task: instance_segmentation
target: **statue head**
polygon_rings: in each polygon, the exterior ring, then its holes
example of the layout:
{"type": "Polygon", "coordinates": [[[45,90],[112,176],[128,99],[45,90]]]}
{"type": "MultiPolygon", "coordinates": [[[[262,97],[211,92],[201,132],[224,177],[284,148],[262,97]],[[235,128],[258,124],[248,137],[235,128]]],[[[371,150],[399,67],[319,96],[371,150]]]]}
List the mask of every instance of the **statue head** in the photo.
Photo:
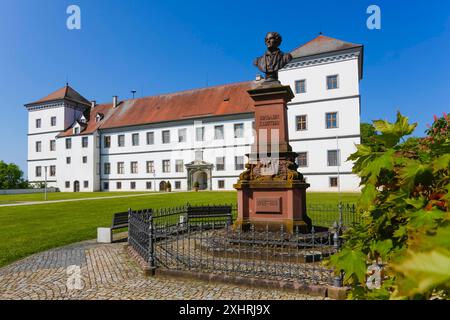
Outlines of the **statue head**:
{"type": "Polygon", "coordinates": [[[280,45],[281,45],[282,39],[281,35],[279,33],[275,32],[268,32],[265,38],[265,42],[267,47],[270,51],[277,50],[280,45]]]}

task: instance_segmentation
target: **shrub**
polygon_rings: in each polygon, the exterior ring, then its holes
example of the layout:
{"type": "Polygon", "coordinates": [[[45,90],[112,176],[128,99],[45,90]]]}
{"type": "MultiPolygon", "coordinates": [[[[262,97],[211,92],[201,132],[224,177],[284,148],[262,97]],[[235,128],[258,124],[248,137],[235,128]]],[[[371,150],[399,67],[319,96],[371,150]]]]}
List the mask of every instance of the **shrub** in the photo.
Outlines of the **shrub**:
{"type": "Polygon", "coordinates": [[[361,177],[362,193],[357,206],[364,211],[362,223],[349,229],[343,236],[346,241],[341,251],[331,257],[329,263],[337,269],[345,271],[344,284],[352,286],[351,299],[377,299],[398,298],[428,299],[434,296],[448,297],[450,285],[450,215],[449,211],[450,189],[450,120],[445,113],[443,118],[436,118],[433,124],[426,132],[427,138],[410,138],[405,141],[403,137],[412,134],[417,124],[410,125],[407,118],[398,113],[396,123],[391,123],[382,120],[374,121],[374,126],[380,134],[373,137],[370,143],[358,145],[357,151],[348,158],[355,161],[353,171],[361,177]],[[367,265],[374,261],[386,266],[384,280],[380,289],[369,290],[365,285],[367,265]]]}

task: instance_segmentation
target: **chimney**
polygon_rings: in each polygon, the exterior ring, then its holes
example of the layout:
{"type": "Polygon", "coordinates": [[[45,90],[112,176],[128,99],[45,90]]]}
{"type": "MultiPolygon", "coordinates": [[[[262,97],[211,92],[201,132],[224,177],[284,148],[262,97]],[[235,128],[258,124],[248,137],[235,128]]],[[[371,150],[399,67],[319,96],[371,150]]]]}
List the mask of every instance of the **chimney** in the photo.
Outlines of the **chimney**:
{"type": "Polygon", "coordinates": [[[91,108],[95,108],[96,104],[96,100],[92,100],[91,103],[91,108]]]}
{"type": "Polygon", "coordinates": [[[118,105],[118,96],[113,96],[113,108],[116,108],[118,105]]]}

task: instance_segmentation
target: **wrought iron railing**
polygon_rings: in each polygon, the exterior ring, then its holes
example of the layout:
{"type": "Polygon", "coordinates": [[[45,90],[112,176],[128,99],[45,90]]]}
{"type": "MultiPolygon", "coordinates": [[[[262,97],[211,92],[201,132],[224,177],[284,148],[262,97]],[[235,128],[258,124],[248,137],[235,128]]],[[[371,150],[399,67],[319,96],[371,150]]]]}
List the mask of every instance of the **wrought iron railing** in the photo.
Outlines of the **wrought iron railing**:
{"type": "MultiPolygon", "coordinates": [[[[189,271],[242,276],[256,278],[269,278],[275,280],[301,281],[306,283],[323,284],[332,284],[336,282],[331,270],[326,268],[320,263],[324,257],[328,256],[339,250],[340,242],[339,234],[340,228],[331,229],[325,228],[312,228],[310,233],[303,233],[297,228],[292,232],[286,232],[282,226],[276,232],[271,229],[251,226],[244,232],[240,227],[232,226],[232,218],[217,206],[207,206],[216,209],[216,216],[210,213],[214,210],[203,209],[199,211],[210,212],[202,219],[198,214],[194,220],[189,218],[189,206],[176,208],[156,210],[130,211],[129,243],[151,268],[162,268],[189,271]]],[[[231,207],[231,216],[235,216],[235,208],[231,207]]]]}

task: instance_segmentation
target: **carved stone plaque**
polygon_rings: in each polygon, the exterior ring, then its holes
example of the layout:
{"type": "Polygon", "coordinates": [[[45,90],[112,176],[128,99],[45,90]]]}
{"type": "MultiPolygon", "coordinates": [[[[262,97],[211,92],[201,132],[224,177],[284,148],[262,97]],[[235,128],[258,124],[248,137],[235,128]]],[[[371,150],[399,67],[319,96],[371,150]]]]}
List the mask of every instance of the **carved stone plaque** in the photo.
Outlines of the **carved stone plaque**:
{"type": "Polygon", "coordinates": [[[259,197],[257,198],[256,199],[256,213],[277,213],[281,214],[281,198],[279,197],[259,197]]]}

